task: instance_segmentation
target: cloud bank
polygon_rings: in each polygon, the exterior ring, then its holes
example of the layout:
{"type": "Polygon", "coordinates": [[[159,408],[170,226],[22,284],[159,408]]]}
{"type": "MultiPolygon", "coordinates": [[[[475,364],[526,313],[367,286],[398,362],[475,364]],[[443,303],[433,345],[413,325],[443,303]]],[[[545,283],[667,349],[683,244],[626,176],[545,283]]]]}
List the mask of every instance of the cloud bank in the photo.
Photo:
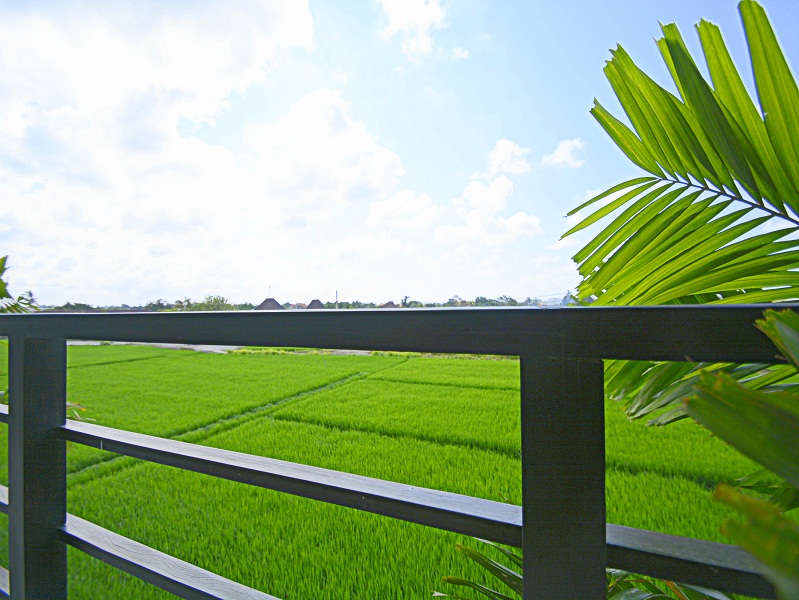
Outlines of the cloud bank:
{"type": "Polygon", "coordinates": [[[581,139],[577,138],[569,140],[561,140],[553,153],[543,156],[542,163],[545,165],[558,168],[567,168],[576,169],[582,167],[585,161],[576,157],[576,152],[584,148],[585,144],[581,139]]]}

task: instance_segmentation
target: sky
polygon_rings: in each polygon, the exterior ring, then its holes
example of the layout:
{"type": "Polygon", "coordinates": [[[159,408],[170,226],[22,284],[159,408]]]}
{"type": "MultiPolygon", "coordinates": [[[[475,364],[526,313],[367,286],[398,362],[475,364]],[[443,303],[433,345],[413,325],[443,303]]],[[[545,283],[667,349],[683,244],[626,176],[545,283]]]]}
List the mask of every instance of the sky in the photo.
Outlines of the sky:
{"type": "MultiPolygon", "coordinates": [[[[733,56],[753,91],[743,30],[734,0],[576,0],[552,1],[424,0],[245,0],[27,1],[0,3],[0,255],[9,255],[7,278],[12,294],[31,290],[41,304],[139,305],[152,301],[221,295],[233,302],[258,303],[268,296],[292,302],[339,299],[381,303],[405,298],[440,303],[452,297],[561,297],[580,282],[571,256],[590,238],[590,231],[559,239],[575,221],[565,214],[600,191],[639,174],[588,113],[595,97],[619,117],[622,112],[601,70],[618,43],[661,85],[674,89],[654,42],[661,23],[677,22],[695,56],[702,56],[693,26],[703,17],[720,25],[733,56]]],[[[799,1],[763,1],[795,73],[799,62],[799,40],[791,35],[799,21],[799,1]]]]}

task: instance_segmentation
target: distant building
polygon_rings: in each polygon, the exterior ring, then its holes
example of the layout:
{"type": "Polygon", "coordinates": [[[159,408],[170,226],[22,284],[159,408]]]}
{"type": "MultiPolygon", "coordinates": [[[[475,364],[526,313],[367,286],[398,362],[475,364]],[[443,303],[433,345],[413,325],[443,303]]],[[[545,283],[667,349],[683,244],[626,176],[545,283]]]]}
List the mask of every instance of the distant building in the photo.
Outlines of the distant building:
{"type": "Polygon", "coordinates": [[[266,298],[261,304],[257,306],[254,310],[285,310],[284,307],[273,298],[266,298]]]}
{"type": "Polygon", "coordinates": [[[324,309],[324,306],[319,299],[313,299],[307,307],[309,309],[324,309]]]}
{"type": "Polygon", "coordinates": [[[379,308],[398,308],[400,307],[393,302],[394,301],[390,301],[386,303],[379,306],[379,308]]]}

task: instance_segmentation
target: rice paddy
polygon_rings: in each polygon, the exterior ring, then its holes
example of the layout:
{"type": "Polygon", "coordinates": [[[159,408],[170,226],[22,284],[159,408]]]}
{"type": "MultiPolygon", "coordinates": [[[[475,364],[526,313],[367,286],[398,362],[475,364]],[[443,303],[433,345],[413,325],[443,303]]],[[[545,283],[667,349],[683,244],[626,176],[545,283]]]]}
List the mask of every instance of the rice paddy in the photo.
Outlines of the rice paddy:
{"type": "MultiPolygon", "coordinates": [[[[518,504],[522,498],[519,451],[518,365],[517,361],[391,356],[354,356],[273,354],[216,355],[134,346],[70,347],[68,375],[69,398],[87,408],[86,415],[100,424],[363,475],[518,504]]],[[[365,513],[70,445],[68,453],[68,511],[128,537],[283,599],[429,598],[443,575],[458,574],[480,580],[484,575],[452,551],[460,536],[365,513]]],[[[757,467],[697,426],[684,422],[659,430],[628,422],[617,405],[606,405],[608,520],[614,523],[720,541],[718,527],[727,511],[709,499],[709,490],[719,481],[731,481],[757,467]]],[[[69,550],[70,598],[163,598],[172,597],[77,551],[69,550]]],[[[0,528],[0,558],[7,565],[6,527],[0,528]]],[[[0,386],[5,386],[5,359],[0,357],[0,386]]],[[[6,455],[5,428],[0,431],[0,453],[6,455]]]]}

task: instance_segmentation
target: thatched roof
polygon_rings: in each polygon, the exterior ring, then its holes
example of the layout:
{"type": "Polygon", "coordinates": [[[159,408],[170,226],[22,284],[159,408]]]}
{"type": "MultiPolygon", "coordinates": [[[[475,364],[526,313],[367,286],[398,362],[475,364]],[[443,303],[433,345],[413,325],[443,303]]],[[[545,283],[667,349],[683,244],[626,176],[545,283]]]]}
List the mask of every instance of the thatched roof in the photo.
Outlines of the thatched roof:
{"type": "Polygon", "coordinates": [[[254,310],[284,310],[284,307],[273,298],[266,298],[261,304],[257,306],[254,310]]]}
{"type": "Polygon", "coordinates": [[[307,307],[309,309],[324,309],[324,306],[319,299],[313,299],[307,307]]]}

